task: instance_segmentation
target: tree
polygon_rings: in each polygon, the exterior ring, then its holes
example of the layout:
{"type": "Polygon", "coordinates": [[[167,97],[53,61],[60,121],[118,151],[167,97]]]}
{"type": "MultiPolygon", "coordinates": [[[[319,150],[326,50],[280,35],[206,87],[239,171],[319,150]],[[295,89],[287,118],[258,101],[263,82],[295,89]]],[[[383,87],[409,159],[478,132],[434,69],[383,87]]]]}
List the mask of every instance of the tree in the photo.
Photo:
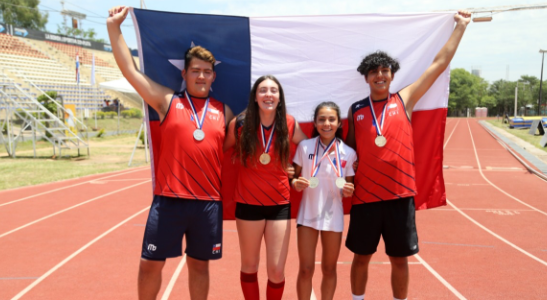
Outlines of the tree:
{"type": "Polygon", "coordinates": [[[463,69],[459,68],[451,70],[450,91],[448,107],[451,114],[459,115],[465,112],[467,108],[473,109],[479,105],[481,99],[487,95],[488,83],[481,78],[470,73],[463,69]]]}
{"type": "Polygon", "coordinates": [[[67,26],[63,26],[57,25],[57,33],[69,36],[78,37],[98,42],[105,43],[105,39],[99,39],[95,38],[96,34],[95,30],[92,28],[88,29],[88,30],[69,27],[67,26]]]}
{"type": "Polygon", "coordinates": [[[496,106],[499,112],[504,115],[507,114],[512,114],[514,105],[514,91],[516,86],[515,82],[506,81],[501,79],[491,83],[489,91],[490,95],[496,99],[497,106],[496,106]]]}
{"type": "Polygon", "coordinates": [[[3,0],[0,3],[0,12],[5,23],[14,25],[15,26],[38,30],[44,30],[48,19],[48,13],[41,13],[37,7],[41,2],[38,0],[3,0]]]}

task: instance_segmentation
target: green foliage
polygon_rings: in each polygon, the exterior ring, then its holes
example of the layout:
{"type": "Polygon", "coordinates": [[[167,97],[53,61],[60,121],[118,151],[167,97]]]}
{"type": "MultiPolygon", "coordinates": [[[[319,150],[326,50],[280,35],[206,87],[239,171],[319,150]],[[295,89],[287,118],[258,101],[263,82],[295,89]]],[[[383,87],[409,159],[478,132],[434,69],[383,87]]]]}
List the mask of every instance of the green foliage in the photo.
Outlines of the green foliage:
{"type": "Polygon", "coordinates": [[[124,118],[131,118],[132,114],[133,113],[129,110],[123,110],[125,111],[121,111],[121,116],[124,118]]]}
{"type": "Polygon", "coordinates": [[[78,37],[81,38],[98,42],[105,43],[105,39],[98,39],[94,37],[96,37],[96,33],[93,27],[87,30],[83,29],[75,28],[67,26],[63,26],[57,25],[57,33],[60,34],[74,37],[78,37]]]}
{"type": "Polygon", "coordinates": [[[132,114],[132,118],[136,118],[140,119],[144,116],[143,115],[142,111],[136,108],[130,108],[132,109],[128,109],[133,112],[132,114]]]}
{"type": "Polygon", "coordinates": [[[56,100],[57,95],[57,91],[47,91],[46,93],[39,96],[38,95],[37,99],[48,111],[55,115],[57,114],[57,106],[54,102],[49,99],[51,98],[56,100]],[[49,95],[47,97],[45,94],[49,95]]]}
{"type": "Polygon", "coordinates": [[[121,112],[122,117],[125,118],[142,118],[143,116],[142,111],[138,109],[134,108],[130,108],[132,109],[125,110],[121,112]]]}
{"type": "Polygon", "coordinates": [[[144,131],[141,131],[139,137],[139,138],[144,146],[145,143],[145,136],[144,131]]]}
{"type": "Polygon", "coordinates": [[[38,8],[40,1],[38,0],[2,0],[0,3],[0,12],[2,15],[4,23],[11,24],[18,27],[22,27],[30,29],[45,30],[45,26],[48,20],[48,13],[41,13],[38,8]]]}
{"type": "Polygon", "coordinates": [[[100,129],[97,134],[97,135],[95,136],[99,138],[104,137],[105,131],[104,127],[103,129],[100,129]]]}
{"type": "Polygon", "coordinates": [[[7,122],[5,122],[2,127],[2,133],[5,133],[3,134],[7,133],[7,122]]]}
{"type": "Polygon", "coordinates": [[[111,119],[112,119],[117,116],[117,112],[109,111],[111,112],[106,112],[104,113],[106,117],[110,118],[111,119]]]}
{"type": "Polygon", "coordinates": [[[105,119],[105,112],[100,111],[96,112],[96,114],[97,118],[101,119],[105,119]]]}
{"type": "Polygon", "coordinates": [[[451,70],[450,93],[448,106],[452,113],[453,114],[460,114],[465,112],[467,108],[473,109],[478,106],[483,97],[487,95],[487,91],[488,83],[483,80],[483,79],[468,72],[464,69],[459,68],[451,70]]]}

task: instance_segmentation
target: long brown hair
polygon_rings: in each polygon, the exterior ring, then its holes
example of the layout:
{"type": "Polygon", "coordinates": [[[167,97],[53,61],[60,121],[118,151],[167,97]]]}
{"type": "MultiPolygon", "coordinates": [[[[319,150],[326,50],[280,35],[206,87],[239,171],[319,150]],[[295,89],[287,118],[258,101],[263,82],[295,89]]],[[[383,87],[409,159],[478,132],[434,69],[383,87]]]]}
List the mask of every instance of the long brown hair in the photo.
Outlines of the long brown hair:
{"type": "Polygon", "coordinates": [[[274,121],[276,134],[274,144],[274,150],[277,157],[276,164],[279,160],[283,169],[287,166],[289,159],[290,145],[288,129],[286,117],[286,108],[284,94],[281,84],[273,75],[265,75],[256,80],[251,90],[248,105],[245,111],[239,116],[244,118],[241,134],[239,137],[237,125],[235,128],[235,135],[236,139],[235,154],[246,168],[249,157],[254,167],[259,156],[262,152],[262,142],[258,139],[257,131],[261,125],[258,104],[255,100],[258,87],[264,80],[272,80],[277,84],[279,92],[279,102],[277,106],[274,121]]]}

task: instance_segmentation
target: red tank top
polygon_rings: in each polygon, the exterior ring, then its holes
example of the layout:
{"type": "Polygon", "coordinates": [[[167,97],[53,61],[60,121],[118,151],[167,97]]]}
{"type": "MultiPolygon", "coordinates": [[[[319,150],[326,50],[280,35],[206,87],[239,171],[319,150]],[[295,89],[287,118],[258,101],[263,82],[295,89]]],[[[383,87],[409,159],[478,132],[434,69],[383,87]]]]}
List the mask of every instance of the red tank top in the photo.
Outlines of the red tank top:
{"type": "Polygon", "coordinates": [[[376,129],[373,125],[373,121],[368,98],[357,102],[352,105],[352,113],[355,130],[356,150],[359,162],[355,178],[355,189],[351,204],[358,204],[403,198],[416,195],[413,133],[410,121],[407,116],[404,104],[398,93],[390,95],[388,99],[381,101],[372,101],[374,110],[379,123],[385,106],[384,125],[381,133],[387,140],[385,147],[379,147],[374,143],[377,136],[376,129]]]}
{"type": "MultiPolygon", "coordinates": [[[[271,157],[270,163],[266,165],[261,164],[258,160],[256,162],[248,161],[246,168],[236,159],[239,169],[237,184],[234,195],[235,202],[237,202],[255,205],[267,206],[288,204],[290,201],[290,186],[287,173],[275,153],[275,140],[278,136],[275,130],[271,145],[268,153],[271,157]]],[[[291,115],[286,116],[289,135],[288,139],[291,141],[293,137],[295,128],[295,120],[291,115]]],[[[259,136],[259,143],[258,148],[260,153],[263,153],[262,137],[259,127],[257,133],[259,136]]],[[[243,120],[238,118],[238,133],[241,134],[243,120]]],[[[271,129],[265,130],[266,142],[270,135],[271,129]]]]}
{"type": "MultiPolygon", "coordinates": [[[[201,141],[196,141],[193,136],[194,132],[197,128],[191,106],[184,93],[180,93],[173,96],[167,113],[160,127],[161,136],[160,157],[156,172],[156,182],[154,194],[159,195],[178,198],[217,201],[221,200],[220,196],[221,182],[221,169],[223,158],[223,153],[222,149],[225,136],[225,125],[224,104],[211,97],[204,120],[202,128],[206,137],[201,141]]],[[[199,119],[201,118],[207,99],[191,97],[199,119]]]]}

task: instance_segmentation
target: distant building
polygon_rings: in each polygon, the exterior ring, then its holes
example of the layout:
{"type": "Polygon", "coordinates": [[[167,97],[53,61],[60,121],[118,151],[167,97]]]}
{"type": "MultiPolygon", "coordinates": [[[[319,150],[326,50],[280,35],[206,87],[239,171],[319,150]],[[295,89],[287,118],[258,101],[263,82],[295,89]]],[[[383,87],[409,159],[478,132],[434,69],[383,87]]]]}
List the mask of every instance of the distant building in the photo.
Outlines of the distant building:
{"type": "Polygon", "coordinates": [[[482,71],[479,69],[472,69],[471,71],[472,75],[474,75],[478,77],[481,77],[482,71]]]}

